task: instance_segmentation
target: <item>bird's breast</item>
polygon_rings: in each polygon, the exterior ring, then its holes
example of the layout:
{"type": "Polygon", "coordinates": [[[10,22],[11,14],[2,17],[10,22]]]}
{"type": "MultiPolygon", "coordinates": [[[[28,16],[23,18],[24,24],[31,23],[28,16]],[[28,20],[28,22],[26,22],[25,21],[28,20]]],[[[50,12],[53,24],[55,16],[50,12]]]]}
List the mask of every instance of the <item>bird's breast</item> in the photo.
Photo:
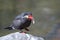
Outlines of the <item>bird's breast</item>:
{"type": "Polygon", "coordinates": [[[19,28],[22,29],[23,29],[30,26],[31,22],[31,20],[27,20],[22,24],[21,24],[19,28]]]}

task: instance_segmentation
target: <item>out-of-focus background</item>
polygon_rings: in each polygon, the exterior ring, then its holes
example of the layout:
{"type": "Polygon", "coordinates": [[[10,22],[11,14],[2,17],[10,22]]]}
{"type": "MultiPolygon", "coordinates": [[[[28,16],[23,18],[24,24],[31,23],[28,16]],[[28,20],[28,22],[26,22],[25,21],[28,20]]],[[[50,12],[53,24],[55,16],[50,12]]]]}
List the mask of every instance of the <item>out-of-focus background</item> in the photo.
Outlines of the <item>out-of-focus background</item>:
{"type": "Polygon", "coordinates": [[[10,33],[18,31],[19,30],[8,30],[2,29],[10,25],[15,17],[22,12],[29,11],[31,11],[32,12],[36,22],[33,26],[33,24],[31,24],[30,31],[27,33],[39,36],[41,36],[45,37],[49,32],[49,30],[50,32],[52,28],[53,30],[54,26],[53,25],[59,22],[60,22],[60,0],[0,0],[0,36],[6,35],[10,33]]]}

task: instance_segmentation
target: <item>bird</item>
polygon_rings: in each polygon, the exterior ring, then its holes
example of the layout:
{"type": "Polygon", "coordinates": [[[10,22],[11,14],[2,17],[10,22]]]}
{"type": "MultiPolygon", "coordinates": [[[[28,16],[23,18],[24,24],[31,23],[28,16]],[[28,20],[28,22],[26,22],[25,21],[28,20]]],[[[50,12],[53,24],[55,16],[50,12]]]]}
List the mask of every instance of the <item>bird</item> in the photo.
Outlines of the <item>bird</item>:
{"type": "Polygon", "coordinates": [[[22,13],[16,16],[9,27],[7,27],[4,29],[12,30],[16,29],[22,31],[22,29],[26,29],[24,30],[29,31],[28,27],[31,25],[31,21],[34,25],[35,21],[33,16],[32,13],[33,12],[22,12],[22,13]]]}

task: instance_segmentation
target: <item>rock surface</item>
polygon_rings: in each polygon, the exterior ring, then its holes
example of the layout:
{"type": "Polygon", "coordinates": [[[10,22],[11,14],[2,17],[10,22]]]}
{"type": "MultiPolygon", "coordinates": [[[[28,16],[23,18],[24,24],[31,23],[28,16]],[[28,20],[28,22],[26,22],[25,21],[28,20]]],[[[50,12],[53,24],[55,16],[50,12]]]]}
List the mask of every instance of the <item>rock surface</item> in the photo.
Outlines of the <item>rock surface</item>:
{"type": "Polygon", "coordinates": [[[14,33],[13,33],[0,37],[0,40],[45,40],[41,37],[33,36],[34,35],[22,33],[16,32],[14,33]]]}

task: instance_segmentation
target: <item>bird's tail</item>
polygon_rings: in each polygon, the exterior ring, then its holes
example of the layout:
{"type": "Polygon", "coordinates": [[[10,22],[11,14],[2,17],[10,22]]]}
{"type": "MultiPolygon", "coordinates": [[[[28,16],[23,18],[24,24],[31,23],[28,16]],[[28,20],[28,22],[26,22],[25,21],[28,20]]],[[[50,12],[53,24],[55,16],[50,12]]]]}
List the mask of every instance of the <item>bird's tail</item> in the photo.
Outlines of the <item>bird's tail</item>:
{"type": "Polygon", "coordinates": [[[11,27],[7,27],[3,29],[13,30],[13,28],[11,27]]]}

